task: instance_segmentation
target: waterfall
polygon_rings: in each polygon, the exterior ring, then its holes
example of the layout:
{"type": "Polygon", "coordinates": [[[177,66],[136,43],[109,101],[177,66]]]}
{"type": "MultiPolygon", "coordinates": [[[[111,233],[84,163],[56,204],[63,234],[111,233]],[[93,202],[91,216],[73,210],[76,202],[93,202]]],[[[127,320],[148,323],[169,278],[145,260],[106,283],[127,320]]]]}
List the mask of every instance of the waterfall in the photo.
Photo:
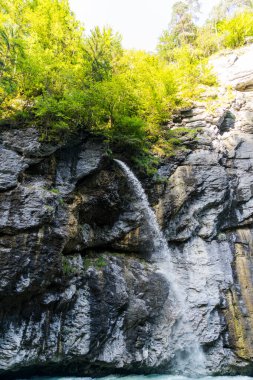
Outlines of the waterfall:
{"type": "Polygon", "coordinates": [[[183,290],[177,285],[177,280],[176,271],[173,265],[171,253],[163,233],[159,225],[155,214],[150,205],[146,194],[140,182],[126,164],[119,160],[115,159],[115,161],[125,174],[129,185],[133,191],[138,201],[146,223],[151,245],[152,258],[157,264],[159,274],[160,273],[165,277],[169,284],[180,310],[180,314],[177,326],[176,335],[180,335],[184,341],[181,345],[178,339],[177,342],[176,353],[174,358],[175,366],[175,371],[177,374],[198,375],[205,375],[205,359],[204,354],[198,341],[197,336],[193,331],[190,321],[188,321],[188,314],[187,303],[185,299],[183,290]]]}
{"type": "Polygon", "coordinates": [[[147,225],[146,227],[148,231],[150,248],[151,254],[153,254],[156,261],[157,261],[159,255],[159,259],[162,259],[166,257],[168,253],[168,246],[158,223],[156,216],[154,212],[150,206],[147,196],[140,182],[126,164],[119,160],[114,159],[118,164],[126,175],[128,183],[136,196],[138,203],[138,208],[141,210],[147,225]]]}

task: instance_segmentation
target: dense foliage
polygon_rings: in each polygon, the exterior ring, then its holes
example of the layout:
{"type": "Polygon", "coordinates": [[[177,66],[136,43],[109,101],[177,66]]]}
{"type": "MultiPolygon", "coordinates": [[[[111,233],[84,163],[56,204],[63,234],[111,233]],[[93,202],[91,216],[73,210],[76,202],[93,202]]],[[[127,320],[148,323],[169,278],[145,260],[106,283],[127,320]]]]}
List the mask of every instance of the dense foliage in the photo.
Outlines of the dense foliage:
{"type": "Polygon", "coordinates": [[[150,54],[143,51],[124,51],[121,44],[121,37],[109,28],[96,28],[87,37],[83,28],[71,12],[67,0],[0,0],[0,109],[2,125],[20,127],[35,125],[40,131],[43,139],[64,139],[71,133],[78,133],[83,130],[102,136],[108,141],[111,150],[119,152],[127,150],[129,156],[140,165],[147,166],[151,152],[156,157],[171,154],[181,143],[180,136],[187,134],[187,130],[168,130],[167,123],[173,111],[177,108],[189,105],[203,90],[203,86],[215,84],[215,79],[206,65],[206,57],[223,47],[234,47],[244,44],[246,38],[253,34],[253,15],[250,1],[240,2],[240,8],[235,0],[226,0],[226,18],[220,16],[222,7],[216,7],[212,17],[202,28],[196,25],[199,4],[197,0],[180,1],[174,4],[172,18],[168,30],[164,31],[158,47],[158,54],[150,54]]]}

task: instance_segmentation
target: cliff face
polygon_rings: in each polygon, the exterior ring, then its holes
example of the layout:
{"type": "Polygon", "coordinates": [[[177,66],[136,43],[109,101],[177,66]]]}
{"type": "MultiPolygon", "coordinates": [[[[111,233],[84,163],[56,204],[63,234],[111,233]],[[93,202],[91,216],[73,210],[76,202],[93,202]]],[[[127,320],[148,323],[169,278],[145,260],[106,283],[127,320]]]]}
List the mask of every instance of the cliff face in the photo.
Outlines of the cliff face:
{"type": "Polygon", "coordinates": [[[204,100],[191,109],[183,110],[174,122],[175,126],[186,125],[199,131],[195,147],[162,164],[159,170],[163,183],[144,184],[169,246],[175,272],[172,279],[181,293],[185,310],[180,310],[168,278],[158,270],[158,265],[148,253],[152,242],[140,199],[131,187],[124,173],[116,163],[106,157],[106,149],[101,142],[87,138],[67,146],[51,146],[40,142],[34,129],[3,131],[0,136],[0,273],[0,366],[1,376],[19,376],[36,373],[93,375],[120,372],[144,373],[174,371],[178,356],[186,356],[189,342],[179,322],[183,312],[191,323],[192,332],[203,348],[207,373],[252,373],[253,363],[253,150],[253,72],[250,66],[253,47],[245,47],[237,52],[216,58],[213,63],[222,81],[218,90],[217,106],[213,112],[204,100]]]}

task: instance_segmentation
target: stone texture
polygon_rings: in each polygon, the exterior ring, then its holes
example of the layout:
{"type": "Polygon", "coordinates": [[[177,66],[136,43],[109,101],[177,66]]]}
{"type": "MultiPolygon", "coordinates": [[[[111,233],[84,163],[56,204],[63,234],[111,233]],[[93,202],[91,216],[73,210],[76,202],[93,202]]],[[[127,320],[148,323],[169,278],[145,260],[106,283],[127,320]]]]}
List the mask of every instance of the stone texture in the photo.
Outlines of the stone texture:
{"type": "Polygon", "coordinates": [[[4,148],[0,144],[0,159],[1,163],[0,174],[0,191],[3,191],[12,188],[16,186],[18,181],[18,177],[27,166],[23,159],[17,153],[10,150],[4,148]]]}
{"type": "Polygon", "coordinates": [[[39,136],[39,132],[34,128],[25,128],[23,129],[16,129],[6,130],[1,133],[1,140],[3,145],[21,154],[26,157],[44,157],[48,156],[54,152],[59,148],[59,145],[51,144],[46,144],[41,142],[39,136]]]}

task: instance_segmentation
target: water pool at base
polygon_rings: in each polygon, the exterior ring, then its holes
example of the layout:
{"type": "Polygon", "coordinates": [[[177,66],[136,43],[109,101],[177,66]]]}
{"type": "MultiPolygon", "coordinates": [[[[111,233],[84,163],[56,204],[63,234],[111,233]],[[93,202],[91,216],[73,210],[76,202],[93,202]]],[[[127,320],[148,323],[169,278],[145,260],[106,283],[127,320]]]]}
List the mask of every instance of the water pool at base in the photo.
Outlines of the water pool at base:
{"type": "Polygon", "coordinates": [[[28,380],[252,380],[253,378],[253,377],[243,376],[218,376],[214,377],[212,376],[196,377],[192,377],[167,375],[146,375],[148,376],[142,375],[120,376],[115,376],[111,375],[106,377],[101,378],[81,377],[33,377],[28,380]]]}

